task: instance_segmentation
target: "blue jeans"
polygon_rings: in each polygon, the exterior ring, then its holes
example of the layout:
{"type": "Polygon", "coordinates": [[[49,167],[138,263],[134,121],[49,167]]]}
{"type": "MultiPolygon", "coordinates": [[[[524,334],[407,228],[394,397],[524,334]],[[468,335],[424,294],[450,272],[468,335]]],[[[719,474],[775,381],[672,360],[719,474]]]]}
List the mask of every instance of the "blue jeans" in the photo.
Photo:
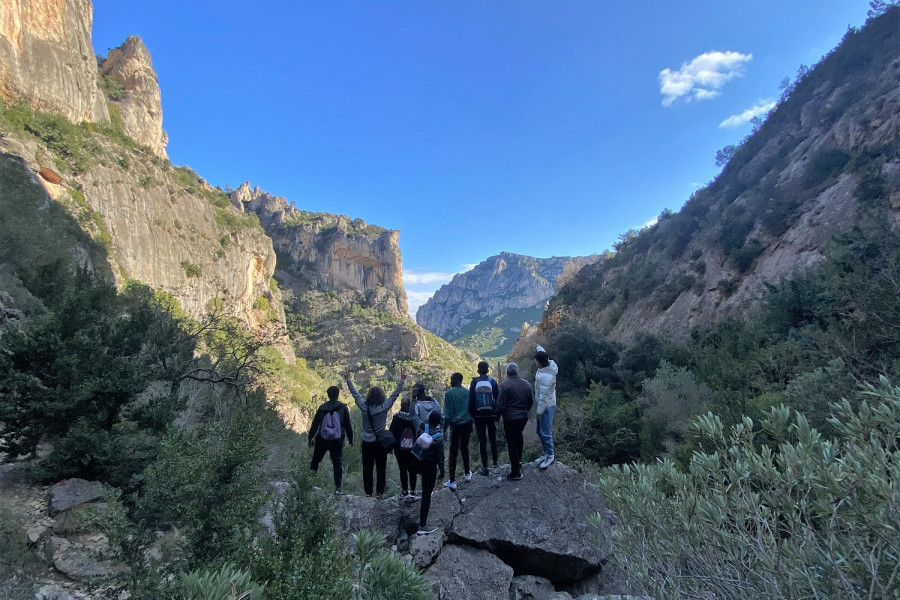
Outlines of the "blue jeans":
{"type": "Polygon", "coordinates": [[[554,447],[552,433],[552,426],[554,417],[556,410],[556,404],[545,408],[542,415],[536,417],[536,432],[542,443],[543,454],[547,456],[554,456],[554,447]]]}

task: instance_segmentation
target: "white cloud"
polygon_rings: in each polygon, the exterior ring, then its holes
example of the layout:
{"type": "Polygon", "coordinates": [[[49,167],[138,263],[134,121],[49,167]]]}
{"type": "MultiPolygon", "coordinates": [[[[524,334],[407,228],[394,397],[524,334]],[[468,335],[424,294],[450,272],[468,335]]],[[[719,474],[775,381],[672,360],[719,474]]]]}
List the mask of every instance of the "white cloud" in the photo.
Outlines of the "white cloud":
{"type": "Polygon", "coordinates": [[[404,284],[408,286],[433,284],[439,282],[447,282],[453,277],[454,273],[436,272],[416,272],[409,270],[404,270],[403,277],[404,284]]]}
{"type": "Polygon", "coordinates": [[[415,314],[419,307],[430,299],[439,287],[449,282],[456,274],[471,270],[477,264],[466,264],[461,266],[460,270],[456,273],[421,271],[414,269],[404,270],[403,279],[407,294],[409,311],[410,316],[415,320],[415,314]]]}
{"type": "Polygon", "coordinates": [[[683,98],[688,102],[692,100],[705,100],[717,97],[726,82],[743,74],[743,66],[752,59],[752,55],[731,51],[724,52],[713,51],[699,55],[676,71],[667,68],[662,70],[659,75],[660,91],[664,97],[662,102],[663,106],[669,106],[677,100],[683,98]]]}
{"type": "Polygon", "coordinates": [[[775,107],[776,102],[772,100],[762,100],[752,107],[745,110],[737,115],[733,115],[724,120],[719,124],[718,128],[736,128],[749,122],[755,117],[765,115],[775,107]]]}
{"type": "Polygon", "coordinates": [[[407,290],[407,294],[409,311],[410,316],[415,320],[415,315],[419,307],[428,301],[432,297],[436,290],[426,291],[413,291],[407,290]]]}

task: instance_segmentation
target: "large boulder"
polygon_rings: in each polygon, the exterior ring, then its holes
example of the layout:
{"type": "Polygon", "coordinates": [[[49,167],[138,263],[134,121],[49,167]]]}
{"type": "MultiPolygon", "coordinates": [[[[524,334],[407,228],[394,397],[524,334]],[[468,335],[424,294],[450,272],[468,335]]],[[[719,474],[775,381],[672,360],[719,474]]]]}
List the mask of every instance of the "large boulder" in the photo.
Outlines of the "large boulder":
{"type": "Polygon", "coordinates": [[[50,512],[52,516],[78,505],[98,500],[102,497],[103,487],[101,483],[77,478],[74,478],[58,482],[51,490],[50,512]]]}
{"type": "Polygon", "coordinates": [[[514,568],[517,574],[536,575],[560,584],[577,582],[601,570],[604,556],[590,540],[599,533],[589,526],[587,517],[597,512],[608,514],[598,490],[574,470],[557,462],[544,472],[526,464],[523,479],[514,483],[498,477],[488,480],[487,485],[476,486],[467,494],[464,511],[454,521],[449,537],[452,543],[487,549],[514,568]]]}
{"type": "Polygon", "coordinates": [[[509,597],[510,586],[513,579],[513,569],[489,552],[464,546],[448,545],[443,550],[435,563],[425,572],[425,576],[432,582],[432,589],[437,598],[451,598],[455,600],[490,600],[509,597]]]}
{"type": "Polygon", "coordinates": [[[583,475],[558,461],[544,472],[529,463],[523,467],[524,479],[514,482],[506,480],[507,468],[496,470],[488,477],[475,476],[469,483],[459,479],[456,493],[443,488],[433,495],[427,523],[439,531],[426,536],[415,535],[421,503],[392,498],[381,500],[351,496],[341,497],[338,503],[343,529],[350,534],[365,528],[386,534],[390,547],[421,569],[432,582],[438,598],[507,598],[560,599],[590,591],[617,591],[620,583],[603,570],[605,556],[593,542],[604,533],[588,525],[588,516],[600,512],[606,527],[615,527],[615,520],[598,491],[583,475]]]}

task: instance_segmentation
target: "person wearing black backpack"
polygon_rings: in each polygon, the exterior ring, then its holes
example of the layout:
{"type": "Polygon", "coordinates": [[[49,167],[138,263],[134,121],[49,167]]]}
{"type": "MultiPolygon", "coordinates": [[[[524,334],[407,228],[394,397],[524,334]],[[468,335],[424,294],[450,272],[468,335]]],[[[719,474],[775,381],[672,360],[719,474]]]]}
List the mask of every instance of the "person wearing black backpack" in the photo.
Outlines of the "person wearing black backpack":
{"type": "Polygon", "coordinates": [[[492,466],[498,468],[498,453],[496,427],[498,416],[496,409],[496,401],[499,395],[499,387],[496,380],[489,376],[489,363],[482,361],[477,364],[478,376],[472,379],[469,389],[469,413],[473,416],[476,434],[478,438],[482,467],[478,474],[485,476],[489,475],[487,457],[487,441],[490,441],[491,452],[493,461],[492,466]],[[481,391],[477,391],[481,382],[481,391]]]}
{"type": "Polygon", "coordinates": [[[411,401],[407,398],[402,398],[400,402],[400,411],[394,415],[389,429],[394,435],[397,441],[394,449],[394,453],[400,474],[401,491],[400,499],[407,500],[414,500],[417,477],[417,469],[416,460],[413,456],[412,451],[416,438],[415,429],[409,413],[411,401]]]}
{"type": "Polygon", "coordinates": [[[342,461],[344,436],[352,447],[353,441],[353,431],[347,404],[339,401],[340,387],[332,386],[327,389],[328,401],[322,404],[317,410],[308,434],[308,446],[314,448],[310,467],[312,471],[317,472],[319,464],[327,451],[332,463],[335,488],[335,494],[339,495],[343,494],[341,486],[342,482],[343,466],[342,461]]]}

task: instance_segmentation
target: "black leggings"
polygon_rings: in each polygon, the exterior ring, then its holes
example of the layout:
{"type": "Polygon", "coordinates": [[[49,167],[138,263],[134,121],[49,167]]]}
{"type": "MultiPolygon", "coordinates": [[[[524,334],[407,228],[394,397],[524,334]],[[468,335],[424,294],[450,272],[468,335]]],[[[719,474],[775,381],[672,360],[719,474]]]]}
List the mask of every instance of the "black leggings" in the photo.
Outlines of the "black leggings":
{"type": "Polygon", "coordinates": [[[417,476],[418,460],[412,455],[412,451],[395,448],[394,452],[400,473],[401,490],[405,491],[414,492],[416,486],[417,476]]]}
{"type": "Polygon", "coordinates": [[[449,481],[455,481],[456,463],[457,453],[461,452],[464,469],[464,473],[470,473],[470,466],[469,443],[473,428],[473,421],[468,422],[460,425],[453,425],[451,430],[450,443],[450,454],[448,467],[449,471],[449,481]]]}
{"type": "Polygon", "coordinates": [[[377,472],[377,494],[382,496],[386,487],[386,468],[387,454],[382,447],[378,440],[371,442],[361,441],[363,479],[364,491],[367,496],[371,496],[373,491],[373,476],[372,472],[374,467],[377,472]]]}
{"type": "Polygon", "coordinates": [[[420,510],[420,528],[424,528],[427,524],[427,519],[430,508],[432,492],[433,492],[437,477],[437,463],[432,461],[420,461],[422,485],[422,494],[420,510]]]}
{"type": "Polygon", "coordinates": [[[341,490],[343,469],[342,464],[343,443],[343,438],[334,440],[324,440],[317,437],[315,440],[315,445],[310,467],[312,471],[317,472],[319,464],[327,451],[330,455],[333,468],[333,474],[335,489],[341,490]]]}
{"type": "Polygon", "coordinates": [[[487,461],[487,441],[490,440],[491,451],[493,460],[492,465],[498,464],[498,453],[496,427],[496,420],[492,417],[475,417],[474,420],[476,432],[478,438],[481,461],[484,468],[488,468],[489,464],[487,461]]]}

